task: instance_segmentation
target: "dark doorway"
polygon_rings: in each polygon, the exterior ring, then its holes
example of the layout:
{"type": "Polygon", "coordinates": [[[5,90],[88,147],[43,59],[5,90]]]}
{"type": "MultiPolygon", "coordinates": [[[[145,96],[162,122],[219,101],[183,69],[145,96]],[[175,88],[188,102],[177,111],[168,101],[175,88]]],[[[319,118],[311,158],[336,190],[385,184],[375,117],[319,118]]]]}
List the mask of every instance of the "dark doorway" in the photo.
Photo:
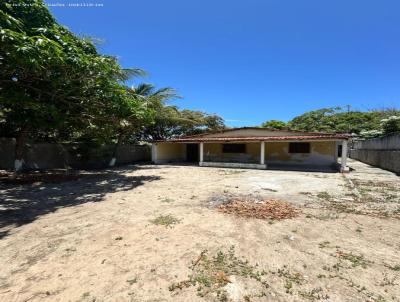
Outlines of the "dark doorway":
{"type": "Polygon", "coordinates": [[[198,162],[199,160],[199,145],[195,143],[191,144],[187,144],[186,147],[186,156],[187,162],[198,162]]]}
{"type": "Polygon", "coordinates": [[[342,145],[338,145],[338,151],[337,149],[338,157],[342,157],[342,145]]]}

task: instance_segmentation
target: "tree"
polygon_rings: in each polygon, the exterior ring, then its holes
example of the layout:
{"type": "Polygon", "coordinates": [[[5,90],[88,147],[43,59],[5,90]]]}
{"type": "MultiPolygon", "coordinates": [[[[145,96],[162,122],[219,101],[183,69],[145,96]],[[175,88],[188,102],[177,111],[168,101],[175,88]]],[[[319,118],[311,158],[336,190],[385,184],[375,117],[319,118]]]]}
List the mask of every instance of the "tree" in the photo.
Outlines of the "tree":
{"type": "Polygon", "coordinates": [[[309,131],[334,132],[335,123],[331,117],[336,113],[339,108],[323,108],[318,110],[307,112],[295,118],[288,122],[288,125],[290,129],[296,130],[309,131]]]}
{"type": "Polygon", "coordinates": [[[223,119],[217,115],[213,114],[208,114],[200,111],[186,110],[188,109],[181,110],[175,106],[168,106],[160,103],[154,107],[156,112],[154,124],[149,127],[147,127],[143,133],[144,139],[159,140],[188,135],[193,135],[203,133],[209,131],[216,131],[224,129],[225,127],[223,119]]]}
{"type": "Polygon", "coordinates": [[[366,131],[361,131],[359,135],[359,137],[365,139],[369,139],[379,137],[383,135],[382,131],[378,130],[370,130],[366,131]]]}
{"type": "Polygon", "coordinates": [[[215,114],[210,114],[200,111],[196,111],[185,109],[179,112],[180,116],[180,120],[178,124],[177,135],[193,135],[211,131],[218,131],[226,128],[222,118],[215,114]]]}
{"type": "Polygon", "coordinates": [[[181,110],[174,106],[165,105],[167,101],[178,97],[175,91],[170,88],[157,89],[152,85],[144,83],[130,88],[125,85],[126,81],[133,76],[140,76],[145,73],[139,69],[122,69],[116,58],[99,54],[90,39],[80,38],[56,22],[42,0],[3,0],[0,4],[0,136],[16,138],[15,157],[15,169],[20,170],[23,166],[24,147],[28,139],[40,140],[56,142],[61,145],[67,143],[79,143],[84,150],[88,146],[99,148],[107,144],[114,144],[114,150],[111,161],[111,165],[115,164],[116,150],[120,144],[142,138],[163,138],[191,133],[196,133],[210,129],[219,129],[224,127],[222,118],[197,111],[181,110]]]}
{"type": "Polygon", "coordinates": [[[381,130],[382,132],[381,120],[400,111],[393,109],[389,109],[373,110],[364,112],[360,111],[347,111],[340,107],[334,108],[324,108],[317,110],[308,112],[296,117],[290,121],[288,123],[289,128],[294,130],[311,131],[334,133],[350,133],[358,135],[363,133],[369,136],[372,135],[377,135],[381,130]]]}
{"type": "Polygon", "coordinates": [[[382,122],[383,133],[385,134],[389,134],[393,133],[400,132],[400,116],[391,116],[386,119],[383,119],[382,122]]]}
{"type": "Polygon", "coordinates": [[[269,120],[265,122],[261,125],[261,127],[266,128],[275,129],[279,130],[287,128],[287,124],[285,122],[278,120],[269,120]]]}
{"type": "Polygon", "coordinates": [[[138,70],[123,70],[114,57],[98,55],[94,45],[87,39],[79,38],[57,23],[41,0],[5,0],[0,5],[0,86],[0,111],[4,121],[1,125],[2,135],[16,137],[15,158],[15,170],[21,170],[23,163],[23,150],[27,139],[40,135],[47,137],[64,132],[64,137],[72,134],[72,129],[81,134],[92,127],[93,121],[100,117],[104,117],[104,113],[108,110],[110,103],[124,99],[118,93],[125,94],[118,85],[138,70]]]}
{"type": "Polygon", "coordinates": [[[115,140],[116,142],[112,158],[109,165],[114,166],[117,159],[116,155],[117,149],[126,139],[129,140],[137,136],[138,133],[147,127],[151,127],[155,119],[156,111],[152,108],[152,104],[159,102],[161,104],[169,99],[175,98],[179,97],[173,88],[169,88],[155,89],[155,85],[143,83],[130,88],[124,87],[123,99],[115,104],[119,106],[113,110],[114,114],[112,118],[114,125],[116,136],[115,140]]]}

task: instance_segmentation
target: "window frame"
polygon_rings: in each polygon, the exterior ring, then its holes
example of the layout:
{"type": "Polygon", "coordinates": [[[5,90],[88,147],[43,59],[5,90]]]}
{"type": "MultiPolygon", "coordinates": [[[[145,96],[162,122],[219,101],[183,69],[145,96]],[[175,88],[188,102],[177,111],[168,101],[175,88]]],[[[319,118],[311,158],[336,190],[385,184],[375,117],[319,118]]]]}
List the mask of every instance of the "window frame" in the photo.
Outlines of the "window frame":
{"type": "Polygon", "coordinates": [[[222,146],[222,153],[239,154],[245,154],[247,150],[246,145],[247,144],[237,143],[223,143],[222,146]],[[233,150],[236,148],[230,149],[231,146],[237,146],[238,150],[233,150]],[[230,147],[227,147],[228,146],[230,147]]]}
{"type": "Polygon", "coordinates": [[[311,143],[309,142],[289,142],[288,151],[289,154],[310,154],[311,152],[311,143]]]}

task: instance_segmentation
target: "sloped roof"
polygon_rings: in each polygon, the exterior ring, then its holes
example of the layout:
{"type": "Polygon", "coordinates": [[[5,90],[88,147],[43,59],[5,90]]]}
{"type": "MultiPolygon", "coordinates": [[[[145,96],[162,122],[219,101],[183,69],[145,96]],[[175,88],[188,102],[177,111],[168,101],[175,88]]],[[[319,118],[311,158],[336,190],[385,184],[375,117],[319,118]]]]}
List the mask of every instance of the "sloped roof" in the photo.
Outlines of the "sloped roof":
{"type": "Polygon", "coordinates": [[[173,138],[165,140],[156,140],[153,142],[225,142],[234,142],[257,141],[282,141],[305,140],[339,140],[348,139],[350,135],[344,134],[335,134],[316,132],[310,132],[287,130],[280,130],[264,128],[246,127],[236,128],[228,129],[216,132],[212,132],[189,136],[173,138]],[[241,135],[234,135],[230,136],[226,133],[239,130],[263,130],[267,132],[281,132],[286,133],[281,135],[249,135],[245,136],[241,135]],[[294,133],[291,135],[286,135],[290,133],[294,133]],[[218,136],[219,133],[222,136],[218,136]]]}
{"type": "Polygon", "coordinates": [[[199,134],[184,136],[180,137],[182,138],[186,138],[199,137],[210,135],[215,135],[220,133],[224,133],[241,130],[257,130],[261,131],[280,132],[287,132],[301,134],[305,134],[309,135],[313,134],[318,135],[333,135],[333,133],[318,132],[314,132],[298,130],[282,129],[278,129],[259,127],[238,127],[234,128],[229,128],[221,130],[212,131],[199,134]]]}

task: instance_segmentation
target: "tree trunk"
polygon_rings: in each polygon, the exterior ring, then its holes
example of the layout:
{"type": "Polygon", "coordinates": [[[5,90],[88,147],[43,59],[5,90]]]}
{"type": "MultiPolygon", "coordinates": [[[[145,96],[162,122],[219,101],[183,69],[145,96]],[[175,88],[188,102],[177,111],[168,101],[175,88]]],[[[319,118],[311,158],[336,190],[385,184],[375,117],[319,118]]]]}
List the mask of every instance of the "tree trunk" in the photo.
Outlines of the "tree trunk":
{"type": "Polygon", "coordinates": [[[68,151],[62,143],[58,142],[57,143],[60,148],[61,148],[63,156],[63,164],[67,175],[69,174],[69,170],[71,169],[69,161],[69,153],[68,151]]]}
{"type": "Polygon", "coordinates": [[[118,134],[117,142],[114,147],[113,154],[111,159],[109,163],[110,168],[111,167],[115,166],[117,159],[117,153],[118,147],[122,144],[123,138],[124,135],[122,131],[118,134]]]}
{"type": "Polygon", "coordinates": [[[14,159],[15,157],[14,166],[15,172],[20,172],[23,168],[25,162],[23,158],[24,148],[25,150],[26,141],[28,137],[28,132],[29,128],[27,126],[23,126],[19,133],[19,134],[16,139],[15,152],[15,154],[14,159]]]}

